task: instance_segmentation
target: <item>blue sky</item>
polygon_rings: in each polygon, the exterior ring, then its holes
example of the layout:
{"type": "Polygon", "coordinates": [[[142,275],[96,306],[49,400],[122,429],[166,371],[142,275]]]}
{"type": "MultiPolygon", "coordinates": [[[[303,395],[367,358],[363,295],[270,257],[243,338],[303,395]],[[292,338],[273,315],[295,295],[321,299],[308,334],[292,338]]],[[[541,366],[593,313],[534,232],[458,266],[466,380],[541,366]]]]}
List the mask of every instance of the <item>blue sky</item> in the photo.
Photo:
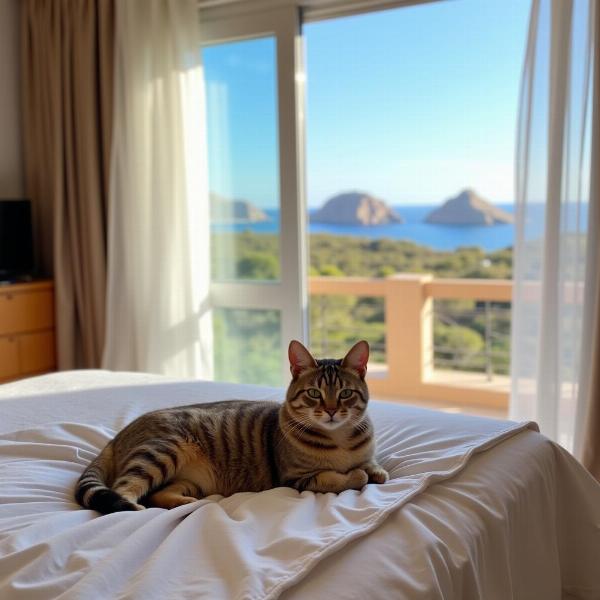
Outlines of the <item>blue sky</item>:
{"type": "MultiPolygon", "coordinates": [[[[308,24],[304,28],[307,87],[306,123],[307,193],[309,206],[318,206],[338,191],[362,189],[395,204],[438,203],[465,187],[472,187],[494,202],[512,201],[514,151],[518,96],[530,3],[526,0],[448,0],[441,2],[308,24]]],[[[245,198],[265,209],[278,204],[275,45],[274,39],[257,39],[211,47],[203,52],[207,84],[210,188],[226,196],[245,198]]]]}

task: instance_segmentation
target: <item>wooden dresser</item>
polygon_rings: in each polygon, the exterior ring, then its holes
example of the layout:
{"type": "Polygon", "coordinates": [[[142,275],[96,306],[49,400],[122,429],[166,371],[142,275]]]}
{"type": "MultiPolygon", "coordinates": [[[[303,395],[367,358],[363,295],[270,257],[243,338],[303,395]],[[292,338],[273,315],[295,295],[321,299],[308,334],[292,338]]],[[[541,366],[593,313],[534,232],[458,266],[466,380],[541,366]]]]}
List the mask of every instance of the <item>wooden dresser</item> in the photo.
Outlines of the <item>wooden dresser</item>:
{"type": "Polygon", "coordinates": [[[0,383],[32,375],[56,370],[56,360],[54,322],[54,300],[53,283],[49,281],[35,282],[0,286],[0,383]]]}

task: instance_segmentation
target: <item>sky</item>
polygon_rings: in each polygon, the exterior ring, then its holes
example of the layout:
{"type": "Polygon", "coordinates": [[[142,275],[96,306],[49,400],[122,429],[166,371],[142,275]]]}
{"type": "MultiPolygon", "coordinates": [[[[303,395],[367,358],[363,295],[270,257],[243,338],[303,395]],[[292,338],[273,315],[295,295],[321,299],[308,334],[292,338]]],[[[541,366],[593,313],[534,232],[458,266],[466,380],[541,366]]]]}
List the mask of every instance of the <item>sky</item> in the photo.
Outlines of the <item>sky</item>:
{"type": "MultiPolygon", "coordinates": [[[[518,101],[530,5],[529,0],[448,0],[434,3],[306,24],[303,28],[306,77],[306,155],[307,199],[310,207],[317,207],[336,193],[355,189],[365,191],[394,204],[436,204],[470,186],[492,202],[512,202],[514,195],[514,157],[518,101]]],[[[277,44],[272,37],[210,46],[203,53],[207,89],[210,189],[227,197],[244,198],[263,208],[278,207],[277,107],[275,61],[277,44]]]]}

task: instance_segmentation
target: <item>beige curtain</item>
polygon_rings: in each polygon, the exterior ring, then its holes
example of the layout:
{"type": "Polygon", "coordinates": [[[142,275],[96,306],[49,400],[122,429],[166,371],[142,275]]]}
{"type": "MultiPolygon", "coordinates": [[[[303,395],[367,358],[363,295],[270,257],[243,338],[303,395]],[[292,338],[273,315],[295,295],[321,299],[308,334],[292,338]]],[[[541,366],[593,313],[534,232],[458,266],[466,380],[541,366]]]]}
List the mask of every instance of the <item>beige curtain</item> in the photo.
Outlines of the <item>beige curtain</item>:
{"type": "MultiPolygon", "coordinates": [[[[592,366],[590,374],[590,388],[588,394],[588,411],[586,423],[586,433],[582,456],[583,463],[596,479],[600,482],[600,294],[596,294],[596,314],[594,330],[595,345],[590,362],[592,366]]],[[[596,265],[600,265],[600,255],[597,260],[596,265]]]]}
{"type": "Polygon", "coordinates": [[[95,367],[100,365],[104,341],[106,271],[106,212],[108,192],[112,113],[114,22],[114,0],[22,0],[22,64],[26,173],[26,187],[32,202],[39,272],[44,276],[54,276],[57,322],[57,345],[60,369],[95,367]]]}
{"type": "MultiPolygon", "coordinates": [[[[584,376],[580,392],[586,409],[584,413],[585,422],[583,446],[580,453],[584,464],[596,479],[600,482],[600,244],[599,235],[589,238],[587,249],[587,262],[585,310],[584,318],[588,324],[584,331],[582,342],[585,349],[586,345],[593,350],[583,359],[582,370],[584,376]]],[[[600,233],[600,34],[596,39],[594,50],[594,71],[593,75],[595,92],[593,102],[592,146],[589,221],[589,229],[600,233]]],[[[600,10],[596,9],[594,20],[596,31],[600,31],[600,10]]]]}

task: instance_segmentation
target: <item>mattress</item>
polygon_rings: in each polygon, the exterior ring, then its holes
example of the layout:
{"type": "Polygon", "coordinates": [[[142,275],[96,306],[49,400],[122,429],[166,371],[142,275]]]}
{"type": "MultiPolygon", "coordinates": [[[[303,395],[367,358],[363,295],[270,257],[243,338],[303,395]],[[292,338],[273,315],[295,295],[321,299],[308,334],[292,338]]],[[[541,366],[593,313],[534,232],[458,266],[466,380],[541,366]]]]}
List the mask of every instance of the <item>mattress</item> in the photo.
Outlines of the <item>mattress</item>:
{"type": "Polygon", "coordinates": [[[155,408],[227,399],[283,400],[281,389],[195,381],[175,381],[158,376],[98,371],[81,371],[55,374],[0,386],[0,599],[101,598],[302,599],[507,599],[600,598],[600,487],[566,451],[537,433],[535,425],[430,411],[407,406],[373,402],[369,408],[376,429],[379,461],[391,474],[390,482],[340,494],[299,493],[286,487],[224,498],[216,495],[169,511],[158,508],[103,516],[79,507],[72,498],[75,481],[88,463],[117,431],[140,414],[155,408]]]}

